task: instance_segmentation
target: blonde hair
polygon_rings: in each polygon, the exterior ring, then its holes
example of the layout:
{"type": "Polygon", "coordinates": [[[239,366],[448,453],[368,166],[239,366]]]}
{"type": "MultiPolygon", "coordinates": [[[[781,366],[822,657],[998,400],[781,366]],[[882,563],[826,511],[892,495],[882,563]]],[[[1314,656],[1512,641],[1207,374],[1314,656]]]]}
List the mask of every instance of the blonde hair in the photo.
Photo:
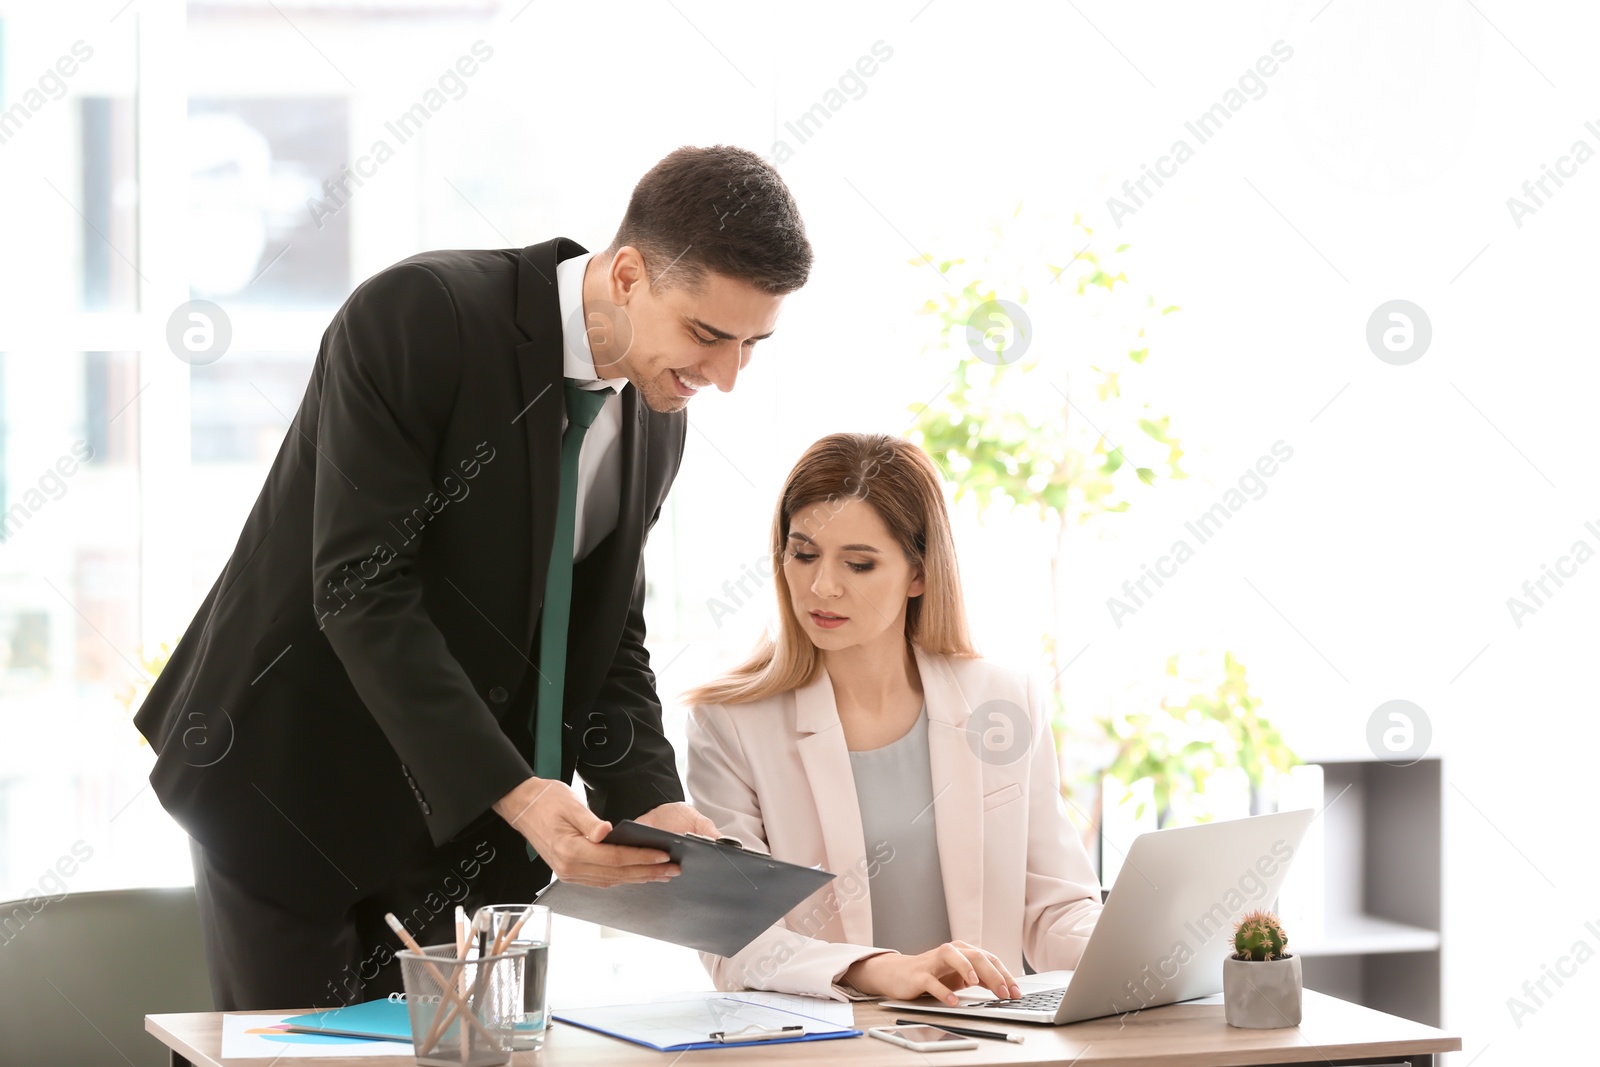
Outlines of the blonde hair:
{"type": "Polygon", "coordinates": [[[904,439],[881,434],[836,433],[818,440],[804,453],[786,479],[774,516],[771,532],[771,561],[779,613],[777,635],[766,631],[748,658],[723,676],[687,691],[680,699],[689,704],[743,704],[810,684],[821,670],[822,656],[795,616],[783,567],[792,520],[805,511],[828,518],[852,498],[868,502],[888,527],[909,563],[923,575],[924,593],[907,601],[905,637],[925,651],[961,657],[977,657],[968,629],[953,539],[937,468],[921,449],[904,439]]]}

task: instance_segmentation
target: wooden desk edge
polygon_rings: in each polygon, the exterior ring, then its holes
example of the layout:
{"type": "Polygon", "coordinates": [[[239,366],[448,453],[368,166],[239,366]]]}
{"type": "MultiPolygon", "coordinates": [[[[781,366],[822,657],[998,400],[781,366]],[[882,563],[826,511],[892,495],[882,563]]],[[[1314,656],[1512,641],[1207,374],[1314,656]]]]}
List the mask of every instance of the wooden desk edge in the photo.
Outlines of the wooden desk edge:
{"type": "MultiPolygon", "coordinates": [[[[1326,1065],[1329,1061],[1386,1059],[1392,1057],[1422,1057],[1421,1067],[1434,1067],[1440,1053],[1462,1051],[1462,1038],[1447,1031],[1308,989],[1304,993],[1308,1012],[1316,1001],[1332,1002],[1334,1009],[1381,1017],[1390,1023],[1415,1030],[1415,1035],[1363,1041],[1311,1042],[1299,1026],[1261,1030],[1232,1031],[1237,1034],[1281,1035],[1292,1032],[1302,1038],[1301,1044],[1259,1049],[1225,1048],[1172,1052],[1139,1050],[1136,1058],[1124,1062],[1171,1067],[1242,1067],[1298,1063],[1326,1065]]],[[[1084,1039],[1080,1056],[1101,1038],[1090,1027],[1122,1027],[1116,1015],[1069,1024],[1070,1029],[1023,1023],[1010,1025],[1024,1035],[1059,1033],[1067,1037],[1084,1039]]],[[[869,1001],[856,1004],[856,1027],[863,1030],[871,1026],[892,1025],[896,1017],[919,1017],[935,1023],[941,1018],[954,1023],[961,1020],[932,1013],[890,1012],[869,1001]]],[[[996,1020],[974,1020],[974,1025],[995,1026],[996,1020]]],[[[1164,1008],[1180,1008],[1193,1002],[1179,1002],[1164,1008]]],[[[980,1051],[992,1042],[979,1041],[980,1051]]]]}
{"type": "Polygon", "coordinates": [[[197,1064],[206,1062],[199,1052],[191,1047],[187,1041],[167,1027],[167,1021],[190,1018],[195,1013],[164,1013],[160,1014],[146,1014],[145,1019],[145,1030],[169,1049],[169,1057],[172,1067],[183,1067],[190,1064],[197,1064]]]}
{"type": "MultiPolygon", "coordinates": [[[[1321,1063],[1327,1060],[1380,1058],[1392,1056],[1425,1057],[1424,1064],[1435,1064],[1440,1053],[1462,1051],[1462,1038],[1436,1028],[1307,990],[1309,997],[1325,997],[1343,1006],[1383,1016],[1421,1031],[1416,1036],[1391,1038],[1378,1042],[1345,1042],[1314,1044],[1308,1039],[1298,1046],[1254,1049],[1216,1049],[1180,1052],[1177,1059],[1163,1052],[1141,1053],[1139,1063],[1180,1064],[1184,1067],[1246,1067],[1251,1064],[1274,1065],[1289,1062],[1321,1063]],[[1284,1057],[1309,1053],[1310,1057],[1298,1062],[1284,1057]]],[[[220,1046],[222,1012],[146,1014],[144,1029],[172,1051],[172,1067],[224,1067],[220,1046]],[[214,1041],[205,1040],[203,1049],[192,1039],[199,1032],[215,1035],[214,1041]]],[[[899,1013],[882,1009],[874,1002],[856,1003],[856,1028],[890,1024],[899,1013]]],[[[978,1051],[1009,1060],[1028,1046],[981,1041],[978,1051]]],[[[1047,1026],[1020,1024],[1023,1034],[1076,1036],[1047,1026]]],[[[746,1060],[736,1050],[716,1051],[725,1067],[740,1067],[733,1059],[746,1060]]],[[[402,1064],[408,1061],[394,1058],[371,1060],[359,1058],[345,1061],[356,1067],[369,1063],[402,1064]]],[[[226,1013],[245,1015],[283,1015],[296,1009],[283,1009],[226,1013]]],[[[894,1053],[892,1046],[879,1043],[868,1054],[894,1053]]],[[[949,1053],[951,1064],[968,1059],[974,1053],[949,1053]]],[[[1114,1016],[1103,1020],[1089,1020],[1073,1026],[1091,1026],[1115,1021],[1114,1016]]],[[[627,1054],[649,1054],[651,1050],[627,1045],[627,1054]]],[[[594,1064],[594,1057],[579,1055],[573,1062],[594,1064]]],[[[255,1059],[225,1061],[237,1064],[263,1062],[255,1059]]],[[[814,1044],[783,1046],[816,1050],[814,1044]]],[[[1078,1031],[1093,1045],[1095,1039],[1088,1032],[1078,1031]]],[[[522,1057],[542,1054],[520,1054],[512,1063],[519,1064],[522,1057]]],[[[929,1022],[936,1022],[941,1016],[928,1014],[929,1022]]],[[[1280,1030],[1251,1032],[1277,1035],[1280,1030]]]]}

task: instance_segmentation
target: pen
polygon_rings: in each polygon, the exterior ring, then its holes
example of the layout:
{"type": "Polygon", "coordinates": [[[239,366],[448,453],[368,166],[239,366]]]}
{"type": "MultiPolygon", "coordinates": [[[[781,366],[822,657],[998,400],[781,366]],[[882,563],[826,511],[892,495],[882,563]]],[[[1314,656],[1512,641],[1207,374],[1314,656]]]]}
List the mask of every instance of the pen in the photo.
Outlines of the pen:
{"type": "Polygon", "coordinates": [[[720,1043],[727,1043],[768,1040],[790,1036],[804,1031],[804,1025],[790,1025],[767,1030],[761,1030],[748,1033],[718,1031],[708,1034],[709,1038],[720,1043]]]}
{"type": "Polygon", "coordinates": [[[925,1025],[963,1036],[999,1040],[1020,1044],[1024,1042],[1024,1036],[997,1031],[950,1026],[919,1020],[896,1019],[896,1025],[925,1025]]]}

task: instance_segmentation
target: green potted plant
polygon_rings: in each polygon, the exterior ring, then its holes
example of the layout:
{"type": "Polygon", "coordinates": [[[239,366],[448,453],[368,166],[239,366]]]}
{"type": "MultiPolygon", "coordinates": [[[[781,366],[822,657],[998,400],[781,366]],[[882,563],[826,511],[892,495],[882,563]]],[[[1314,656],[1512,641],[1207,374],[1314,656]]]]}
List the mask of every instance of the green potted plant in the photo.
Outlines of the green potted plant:
{"type": "MultiPolygon", "coordinates": [[[[1063,676],[1077,655],[1067,644],[1069,570],[1088,556],[1072,548],[1072,537],[1102,515],[1125,512],[1154,487],[1185,478],[1183,444],[1153,382],[1163,359],[1163,321],[1180,309],[1128,280],[1139,275],[1128,244],[1106,239],[1075,214],[1070,223],[1037,210],[1023,223],[1020,203],[1010,219],[991,227],[992,247],[969,258],[920,255],[909,262],[923,278],[936,271],[944,282],[920,310],[937,321],[937,334],[929,346],[955,355],[933,398],[908,408],[914,418],[905,435],[932,455],[954,490],[955,503],[971,499],[982,516],[1023,510],[1037,515],[1048,565],[1049,620],[1041,648],[1050,662],[1052,718],[1069,794],[1098,795],[1101,763],[1092,746],[1098,732],[1086,709],[1069,712],[1063,676]]],[[[1098,806],[1086,814],[1075,804],[1070,810],[1090,852],[1098,850],[1098,806]]]]}
{"type": "Polygon", "coordinates": [[[1297,1026],[1302,1018],[1302,971],[1300,957],[1287,952],[1288,937],[1277,917],[1271,912],[1257,910],[1244,915],[1234,927],[1235,952],[1223,961],[1225,1019],[1228,1025],[1242,1028],[1267,1029],[1297,1026]]]}
{"type": "Polygon", "coordinates": [[[1154,711],[1101,716],[1097,720],[1104,739],[1117,747],[1104,772],[1122,784],[1126,803],[1133,785],[1145,777],[1152,779],[1158,829],[1188,820],[1205,821],[1209,816],[1199,814],[1210,777],[1232,767],[1243,771],[1251,791],[1250,812],[1255,815],[1272,809],[1271,779],[1301,762],[1263,712],[1263,700],[1252,692],[1244,664],[1230,652],[1224,652],[1221,677],[1210,690],[1191,687],[1210,685],[1216,672],[1208,656],[1181,673],[1178,654],[1167,658],[1164,673],[1171,686],[1154,711]]]}

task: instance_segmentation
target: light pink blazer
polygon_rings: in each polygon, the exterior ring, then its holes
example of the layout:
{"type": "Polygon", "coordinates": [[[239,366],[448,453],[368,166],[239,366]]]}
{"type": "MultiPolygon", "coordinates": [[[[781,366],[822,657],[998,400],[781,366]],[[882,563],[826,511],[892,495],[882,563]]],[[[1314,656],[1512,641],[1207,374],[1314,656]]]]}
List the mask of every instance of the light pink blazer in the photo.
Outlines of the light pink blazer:
{"type": "MultiPolygon", "coordinates": [[[[1024,675],[984,661],[926,653],[913,645],[926,700],[937,841],[951,936],[994,952],[1017,977],[1023,975],[1023,953],[1035,971],[1075,968],[1101,908],[1100,886],[1060,795],[1059,772],[1044,690],[1024,675]],[[968,731],[969,716],[990,702],[1007,702],[985,709],[968,731]],[[1027,736],[1009,736],[1008,723],[1027,736]]],[[[862,997],[841,978],[853,961],[884,951],[873,947],[870,877],[893,855],[879,844],[870,856],[865,843],[854,778],[829,676],[824,669],[811,685],[744,705],[694,705],[688,723],[688,787],[694,806],[723,831],[790,863],[820,866],[838,876],[734,957],[700,954],[718,990],[753,988],[850,1000],[862,997]]]]}

